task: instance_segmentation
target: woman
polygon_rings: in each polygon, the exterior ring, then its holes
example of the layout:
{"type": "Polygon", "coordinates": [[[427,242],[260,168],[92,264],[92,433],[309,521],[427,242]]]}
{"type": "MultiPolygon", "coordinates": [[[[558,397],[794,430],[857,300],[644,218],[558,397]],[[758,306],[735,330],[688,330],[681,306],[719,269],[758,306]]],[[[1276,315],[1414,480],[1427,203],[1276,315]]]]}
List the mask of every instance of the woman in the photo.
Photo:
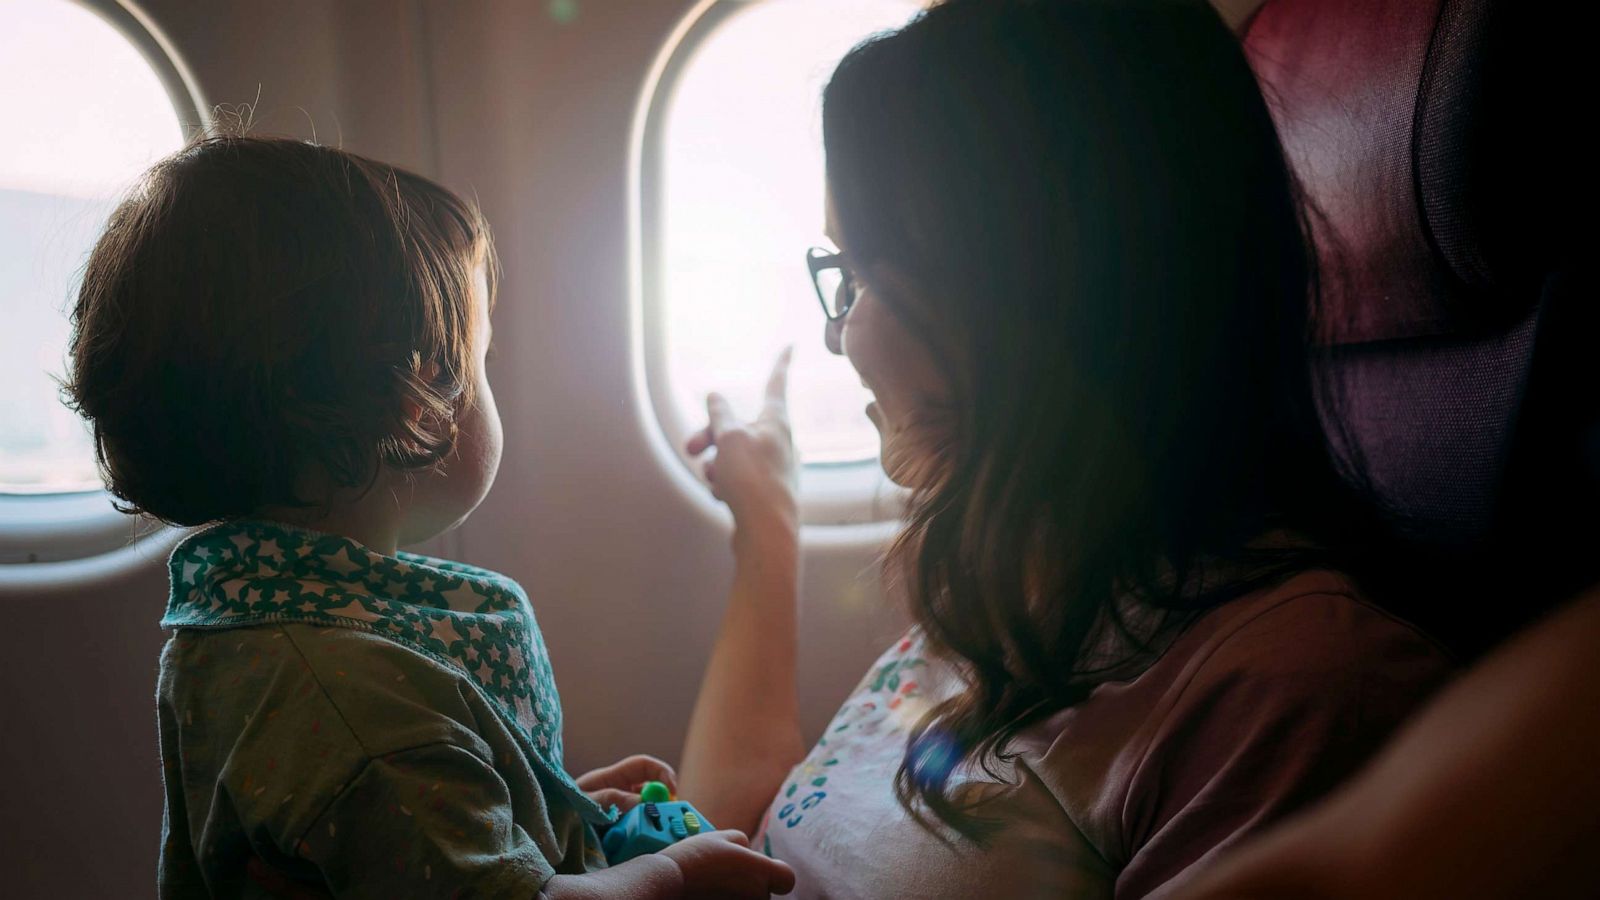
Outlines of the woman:
{"type": "Polygon", "coordinates": [[[886,583],[907,604],[916,626],[877,662],[809,755],[803,752],[794,699],[796,514],[780,362],[762,418],[742,426],[713,395],[708,428],[691,441],[692,453],[716,445],[712,487],[735,514],[736,585],[690,728],[680,785],[719,826],[757,829],[759,845],[796,868],[802,897],[1144,897],[1174,886],[1202,861],[1323,792],[1352,771],[1448,673],[1446,658],[1426,637],[1367,602],[1386,582],[1361,505],[1344,488],[1320,430],[1308,360],[1308,303],[1316,284],[1296,192],[1264,102],[1234,37],[1204,2],[949,0],[896,32],[859,46],[841,63],[824,95],[829,234],[841,253],[811,261],[842,276],[826,333],[871,388],[885,471],[912,492],[905,529],[885,559],[886,583]]]}

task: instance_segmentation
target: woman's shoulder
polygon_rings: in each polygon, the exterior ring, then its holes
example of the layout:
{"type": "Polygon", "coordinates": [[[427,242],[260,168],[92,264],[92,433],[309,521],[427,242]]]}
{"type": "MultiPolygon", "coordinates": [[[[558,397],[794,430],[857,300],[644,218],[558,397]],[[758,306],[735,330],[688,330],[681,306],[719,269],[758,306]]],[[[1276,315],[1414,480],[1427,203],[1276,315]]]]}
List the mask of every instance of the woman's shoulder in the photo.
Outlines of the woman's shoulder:
{"type": "Polygon", "coordinates": [[[1420,630],[1369,602],[1349,579],[1333,572],[1308,572],[1214,608],[1191,622],[1143,672],[1128,680],[1101,684],[1082,703],[1052,717],[1024,736],[1021,761],[1038,774],[1077,825],[1102,849],[1123,862],[1168,824],[1200,841],[1207,815],[1178,819],[1181,812],[1210,809],[1215,828],[1233,829],[1239,822],[1272,819],[1346,776],[1453,673],[1448,654],[1420,630]]]}
{"type": "Polygon", "coordinates": [[[1370,601],[1349,577],[1331,570],[1313,570],[1224,604],[1198,617],[1178,636],[1156,666],[1170,670],[1176,678],[1276,678],[1293,673],[1305,677],[1342,678],[1375,671],[1415,670],[1419,677],[1442,676],[1453,668],[1449,652],[1421,629],[1370,601]]]}
{"type": "Polygon", "coordinates": [[[1158,746],[1179,744],[1202,733],[1215,737],[1228,730],[1272,722],[1293,729],[1313,721],[1331,726],[1341,721],[1396,719],[1441,687],[1455,669],[1447,652],[1423,631],[1366,599],[1352,580],[1336,572],[1315,569],[1233,600],[1200,614],[1166,644],[1163,652],[1133,677],[1099,684],[1083,702],[1044,721],[1026,736],[1032,756],[1053,767],[1050,760],[1070,760],[1074,767],[1104,770],[1134,768],[1158,746]]]}
{"type": "Polygon", "coordinates": [[[1342,719],[1388,718],[1412,707],[1439,688],[1455,670],[1450,654],[1424,631],[1367,599],[1352,580],[1337,572],[1314,569],[1233,600],[1199,615],[1170,641],[1160,656],[1129,682],[1097,688],[1086,705],[1087,718],[1097,719],[1111,704],[1143,706],[1150,714],[1143,727],[1174,733],[1191,733],[1194,719],[1227,713],[1254,721],[1316,719],[1331,722],[1342,719]]]}

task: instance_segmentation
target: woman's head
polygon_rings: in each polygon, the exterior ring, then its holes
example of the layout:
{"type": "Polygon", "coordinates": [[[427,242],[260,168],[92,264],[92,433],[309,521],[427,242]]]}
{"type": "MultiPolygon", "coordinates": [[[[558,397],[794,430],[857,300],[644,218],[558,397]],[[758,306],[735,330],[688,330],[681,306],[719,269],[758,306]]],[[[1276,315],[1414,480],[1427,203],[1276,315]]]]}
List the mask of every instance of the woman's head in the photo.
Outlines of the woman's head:
{"type": "MultiPolygon", "coordinates": [[[[930,639],[963,666],[973,690],[936,710],[931,727],[968,757],[990,753],[1021,725],[1079,700],[1093,679],[1082,660],[1118,601],[1132,597],[1155,607],[1205,605],[1245,589],[1237,579],[1220,591],[1195,591],[1196,569],[1207,561],[1261,559],[1248,545],[1269,531],[1290,530],[1328,541],[1340,531],[1337,481],[1318,427],[1307,360],[1307,311],[1314,280],[1296,191],[1265,103],[1235,38],[1203,0],[950,0],[846,56],[825,91],[824,122],[832,233],[864,289],[837,336],[876,394],[889,472],[916,490],[907,531],[889,560],[930,639]]],[[[944,774],[908,765],[901,786],[945,815],[944,774]]],[[[1280,574],[1306,557],[1288,552],[1263,570],[1280,574]]]]}
{"type": "Polygon", "coordinates": [[[499,423],[483,368],[496,264],[487,226],[476,209],[427,179],[356,155],[295,140],[221,136],[199,140],[150,170],[113,214],[90,259],[73,315],[69,393],[77,409],[90,420],[107,484],[134,510],[185,525],[328,504],[340,497],[358,496],[387,474],[402,473],[412,485],[402,539],[424,538],[463,517],[486,493],[499,460],[499,423]],[[452,478],[434,477],[448,464],[452,478]]]}

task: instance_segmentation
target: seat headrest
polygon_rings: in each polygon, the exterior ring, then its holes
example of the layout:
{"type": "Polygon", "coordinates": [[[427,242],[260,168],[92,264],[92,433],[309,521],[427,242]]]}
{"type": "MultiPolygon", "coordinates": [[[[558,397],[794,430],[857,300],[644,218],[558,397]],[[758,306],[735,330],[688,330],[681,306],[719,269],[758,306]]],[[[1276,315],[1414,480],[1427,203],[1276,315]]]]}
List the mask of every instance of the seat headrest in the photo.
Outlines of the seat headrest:
{"type": "Polygon", "coordinates": [[[1552,117],[1564,62],[1541,57],[1531,37],[1533,16],[1549,6],[1475,0],[1269,0],[1250,21],[1244,44],[1273,111],[1290,160],[1308,196],[1323,278],[1323,341],[1338,344],[1503,330],[1527,315],[1565,231],[1555,225],[1558,188],[1550,172],[1576,170],[1553,161],[1577,143],[1553,137],[1564,118],[1552,117]]]}
{"type": "Polygon", "coordinates": [[[1577,134],[1593,101],[1583,93],[1584,4],[1473,0],[1267,0],[1248,25],[1244,43],[1306,197],[1322,277],[1321,338],[1338,349],[1322,358],[1321,373],[1344,394],[1323,413],[1338,424],[1331,437],[1335,451],[1360,470],[1418,577],[1416,598],[1436,598],[1437,610],[1410,613],[1478,649],[1547,603],[1555,602],[1595,576],[1594,549],[1600,542],[1600,356],[1593,347],[1600,320],[1585,266],[1593,227],[1586,143],[1577,134]]]}

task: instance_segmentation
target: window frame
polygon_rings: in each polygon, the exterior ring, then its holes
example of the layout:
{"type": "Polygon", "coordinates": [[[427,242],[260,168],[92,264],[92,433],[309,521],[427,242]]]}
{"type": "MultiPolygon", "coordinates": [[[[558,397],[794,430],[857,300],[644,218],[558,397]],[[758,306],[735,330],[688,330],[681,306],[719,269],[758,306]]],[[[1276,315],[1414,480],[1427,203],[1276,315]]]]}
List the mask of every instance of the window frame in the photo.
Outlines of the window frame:
{"type": "MultiPolygon", "coordinates": [[[[145,519],[135,519],[115,509],[110,494],[101,488],[82,491],[0,492],[0,588],[40,589],[115,577],[147,563],[175,540],[179,530],[145,519]]],[[[186,135],[192,135],[210,126],[209,107],[191,70],[153,19],[132,0],[71,0],[105,22],[134,47],[157,76],[186,135]]]]}
{"type": "MultiPolygon", "coordinates": [[[[703,43],[723,25],[751,5],[747,0],[701,0],[688,10],[662,44],[639,93],[631,133],[628,171],[630,318],[636,412],[654,456],[672,482],[701,510],[723,519],[726,511],[711,495],[697,465],[681,448],[700,422],[687,422],[669,387],[664,311],[663,246],[661,232],[664,215],[664,139],[668,106],[685,69],[703,43]]],[[[809,541],[848,543],[880,541],[898,529],[906,492],[888,481],[877,457],[854,462],[805,464],[800,468],[800,514],[809,541]]]]}

